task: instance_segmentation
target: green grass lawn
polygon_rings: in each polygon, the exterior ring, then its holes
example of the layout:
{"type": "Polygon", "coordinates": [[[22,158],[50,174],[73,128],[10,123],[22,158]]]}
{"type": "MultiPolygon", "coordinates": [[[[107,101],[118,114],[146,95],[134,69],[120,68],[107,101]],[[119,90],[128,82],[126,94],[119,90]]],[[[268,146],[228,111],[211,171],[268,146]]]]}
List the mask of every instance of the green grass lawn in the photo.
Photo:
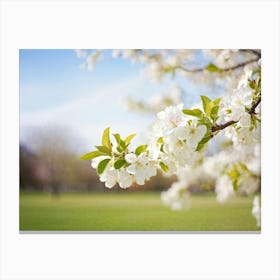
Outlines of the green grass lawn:
{"type": "Polygon", "coordinates": [[[252,204],[252,198],[241,197],[235,198],[224,204],[217,203],[213,195],[198,195],[191,198],[192,204],[190,209],[186,211],[175,212],[163,206],[160,199],[159,193],[139,193],[135,192],[125,193],[68,193],[62,194],[58,199],[52,198],[49,194],[35,193],[28,193],[22,192],[20,195],[20,230],[56,230],[95,231],[257,231],[256,222],[254,218],[251,214],[252,204]]]}

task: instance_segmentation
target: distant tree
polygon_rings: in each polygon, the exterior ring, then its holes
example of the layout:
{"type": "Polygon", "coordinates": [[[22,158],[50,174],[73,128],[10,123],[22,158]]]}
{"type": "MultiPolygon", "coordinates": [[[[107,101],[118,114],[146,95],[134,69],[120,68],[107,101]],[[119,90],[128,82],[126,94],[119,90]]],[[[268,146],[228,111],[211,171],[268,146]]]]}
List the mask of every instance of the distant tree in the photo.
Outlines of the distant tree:
{"type": "Polygon", "coordinates": [[[33,167],[32,163],[34,158],[35,158],[35,155],[28,150],[25,145],[20,145],[20,187],[24,189],[28,188],[30,186],[36,186],[33,167]]]}
{"type": "Polygon", "coordinates": [[[47,126],[42,129],[33,128],[29,130],[28,142],[30,146],[36,154],[40,162],[47,170],[48,175],[41,179],[45,182],[44,183],[54,196],[58,196],[63,186],[73,186],[78,182],[77,175],[78,177],[79,163],[77,153],[77,138],[72,135],[69,129],[65,127],[53,126],[47,126]]]}

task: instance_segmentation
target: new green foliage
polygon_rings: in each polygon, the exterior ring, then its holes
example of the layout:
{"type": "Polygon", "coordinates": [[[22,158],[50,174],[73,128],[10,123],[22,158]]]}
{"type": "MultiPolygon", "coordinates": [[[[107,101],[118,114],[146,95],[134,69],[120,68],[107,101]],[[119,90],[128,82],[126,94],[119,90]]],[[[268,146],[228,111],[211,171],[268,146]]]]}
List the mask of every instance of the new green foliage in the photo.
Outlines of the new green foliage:
{"type": "Polygon", "coordinates": [[[141,145],[137,147],[135,151],[135,154],[138,156],[142,153],[146,151],[147,149],[147,145],[141,145]]]}
{"type": "Polygon", "coordinates": [[[103,160],[98,164],[97,171],[100,176],[104,171],[111,159],[105,159],[103,160]]]}
{"type": "Polygon", "coordinates": [[[114,164],[114,168],[117,169],[119,169],[127,163],[125,159],[123,158],[119,158],[121,159],[116,160],[114,164]]]}
{"type": "Polygon", "coordinates": [[[166,165],[162,162],[160,162],[160,166],[161,168],[164,172],[168,172],[169,170],[168,166],[166,165]]]}
{"type": "Polygon", "coordinates": [[[199,118],[203,118],[204,114],[203,113],[200,109],[183,109],[183,113],[189,115],[199,118]]]}
{"type": "Polygon", "coordinates": [[[107,147],[110,152],[112,151],[112,145],[110,139],[110,129],[109,127],[104,130],[102,138],[102,142],[103,146],[107,147]]]}
{"type": "Polygon", "coordinates": [[[91,160],[97,157],[102,156],[105,154],[99,151],[92,151],[94,152],[90,152],[80,157],[80,159],[87,160],[91,160]]]}
{"type": "Polygon", "coordinates": [[[218,72],[222,70],[220,69],[215,65],[212,63],[210,63],[204,68],[210,72],[218,72]]]}
{"type": "Polygon", "coordinates": [[[132,139],[136,136],[136,134],[132,134],[128,136],[127,136],[125,140],[125,143],[128,144],[130,143],[132,139]]]}

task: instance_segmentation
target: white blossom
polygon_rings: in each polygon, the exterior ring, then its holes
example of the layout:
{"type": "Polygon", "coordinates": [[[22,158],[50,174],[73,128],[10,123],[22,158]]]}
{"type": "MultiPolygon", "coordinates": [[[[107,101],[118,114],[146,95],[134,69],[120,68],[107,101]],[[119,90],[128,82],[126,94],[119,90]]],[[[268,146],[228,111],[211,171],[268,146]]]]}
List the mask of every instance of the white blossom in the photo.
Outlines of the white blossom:
{"type": "Polygon", "coordinates": [[[76,52],[76,56],[79,58],[85,58],[87,54],[88,53],[84,50],[80,49],[76,49],[75,52],[76,52]]]}
{"type": "Polygon", "coordinates": [[[216,183],[215,190],[217,194],[217,200],[220,202],[224,202],[230,198],[234,193],[232,182],[228,176],[226,175],[222,175],[217,181],[216,183]]]}
{"type": "Polygon", "coordinates": [[[133,184],[133,179],[134,179],[132,175],[127,172],[128,171],[122,168],[118,173],[118,181],[121,188],[125,189],[129,187],[133,184]]]}
{"type": "Polygon", "coordinates": [[[146,71],[147,74],[153,81],[158,82],[161,80],[163,73],[163,69],[164,69],[162,64],[161,63],[157,61],[153,61],[148,67],[146,71]]]}
{"type": "Polygon", "coordinates": [[[179,127],[177,126],[182,126],[186,125],[187,120],[183,112],[182,113],[183,105],[184,104],[180,104],[176,106],[170,106],[165,109],[165,110],[158,113],[157,116],[160,121],[160,127],[163,133],[164,134],[168,134],[172,132],[174,128],[179,127]]]}
{"type": "Polygon", "coordinates": [[[250,195],[255,193],[258,189],[260,184],[259,178],[250,174],[246,173],[244,175],[240,176],[239,181],[239,188],[240,192],[244,192],[246,195],[250,195]]]}
{"type": "Polygon", "coordinates": [[[169,66],[174,67],[178,65],[179,64],[178,59],[175,55],[171,56],[172,55],[168,56],[166,60],[165,59],[165,63],[169,66]]]}
{"type": "Polygon", "coordinates": [[[249,79],[251,78],[252,74],[253,71],[247,67],[244,67],[244,73],[241,78],[238,84],[238,89],[240,89],[242,87],[247,87],[248,85],[249,79]]]}
{"type": "Polygon", "coordinates": [[[232,138],[232,139],[236,146],[239,147],[243,145],[250,145],[252,142],[252,134],[250,130],[246,127],[240,127],[237,132],[235,129],[235,133],[232,138]]]}
{"type": "Polygon", "coordinates": [[[186,191],[185,187],[181,184],[178,182],[176,182],[172,184],[172,186],[166,191],[161,193],[161,197],[163,204],[169,207],[174,211],[183,210],[187,210],[190,206],[189,194],[186,191]]]}
{"type": "Polygon", "coordinates": [[[88,69],[90,71],[92,71],[94,68],[98,58],[100,57],[101,53],[98,51],[94,52],[93,52],[86,57],[87,70],[88,69]]]}
{"type": "Polygon", "coordinates": [[[100,180],[101,182],[105,182],[105,186],[109,188],[112,188],[118,181],[118,171],[116,170],[112,167],[107,167],[104,172],[100,175],[100,180]]]}
{"type": "Polygon", "coordinates": [[[138,157],[135,154],[131,153],[132,154],[127,154],[125,157],[126,161],[131,164],[126,168],[126,169],[129,174],[134,174],[135,178],[137,184],[142,185],[146,182],[145,181],[150,179],[150,177],[155,176],[157,171],[157,167],[153,163],[149,161],[149,159],[145,153],[141,153],[138,157]]]}
{"type": "Polygon", "coordinates": [[[252,102],[252,92],[250,91],[238,90],[240,91],[235,91],[234,95],[231,97],[229,97],[222,102],[222,107],[221,111],[222,111],[224,115],[225,121],[229,121],[231,120],[235,121],[239,121],[242,116],[246,113],[246,107],[244,106],[250,106],[252,102]]]}
{"type": "Polygon", "coordinates": [[[253,202],[252,214],[256,219],[258,228],[259,227],[261,226],[261,213],[260,200],[259,196],[255,196],[253,202]]]}
{"type": "Polygon", "coordinates": [[[189,125],[188,128],[187,142],[194,151],[196,149],[198,144],[202,139],[206,133],[207,129],[205,125],[201,125],[197,126],[193,125],[189,125]]]}
{"type": "Polygon", "coordinates": [[[112,50],[112,57],[115,58],[119,57],[121,53],[121,50],[117,49],[113,49],[115,50],[112,50]]]}
{"type": "Polygon", "coordinates": [[[240,126],[245,127],[250,127],[251,123],[251,115],[249,113],[245,112],[241,115],[239,122],[240,126]]]}

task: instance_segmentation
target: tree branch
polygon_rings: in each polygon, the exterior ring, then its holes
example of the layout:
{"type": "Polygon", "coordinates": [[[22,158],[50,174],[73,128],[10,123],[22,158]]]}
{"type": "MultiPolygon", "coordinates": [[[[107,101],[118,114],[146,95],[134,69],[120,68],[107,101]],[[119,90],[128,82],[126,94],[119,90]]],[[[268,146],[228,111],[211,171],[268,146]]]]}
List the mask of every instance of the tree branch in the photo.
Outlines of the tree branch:
{"type": "Polygon", "coordinates": [[[258,99],[253,105],[250,109],[248,113],[251,115],[256,113],[255,112],[256,107],[260,104],[261,100],[261,95],[258,99]]]}
{"type": "MultiPolygon", "coordinates": [[[[232,121],[229,121],[223,124],[217,125],[212,127],[212,132],[214,132],[222,130],[227,127],[232,125],[233,124],[237,123],[239,121],[235,121],[231,120],[232,121]]],[[[248,112],[251,115],[255,114],[255,110],[258,105],[260,104],[261,100],[261,96],[259,96],[259,98],[257,100],[252,106],[248,112]]]]}
{"type": "MultiPolygon", "coordinates": [[[[218,68],[219,71],[227,72],[233,70],[235,70],[242,67],[246,66],[246,65],[251,63],[256,62],[260,59],[259,58],[255,58],[250,60],[249,60],[238,64],[234,66],[223,68],[218,68]]],[[[205,68],[203,68],[189,69],[182,66],[178,66],[177,68],[182,70],[188,72],[192,73],[201,72],[205,70],[205,68]]]]}
{"type": "Polygon", "coordinates": [[[247,52],[251,53],[255,55],[259,58],[261,57],[261,52],[256,51],[258,50],[252,49],[239,49],[239,51],[243,52],[247,52]]]}
{"type": "Polygon", "coordinates": [[[235,121],[231,120],[232,121],[229,121],[223,124],[214,126],[212,128],[212,132],[216,132],[217,131],[222,130],[227,127],[238,122],[239,121],[235,121]]]}

